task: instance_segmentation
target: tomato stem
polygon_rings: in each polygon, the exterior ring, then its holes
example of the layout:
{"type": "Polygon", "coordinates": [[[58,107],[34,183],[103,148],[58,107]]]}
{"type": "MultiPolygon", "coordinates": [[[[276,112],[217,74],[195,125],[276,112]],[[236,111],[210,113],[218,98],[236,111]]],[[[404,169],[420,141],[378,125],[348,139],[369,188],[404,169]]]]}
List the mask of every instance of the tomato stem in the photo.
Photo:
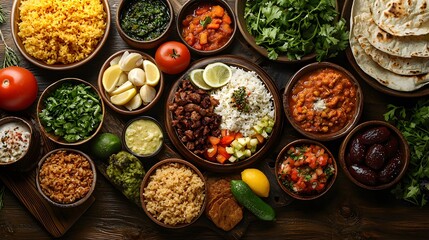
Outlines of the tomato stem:
{"type": "Polygon", "coordinates": [[[9,79],[4,79],[2,82],[2,86],[4,87],[8,87],[10,84],[10,83],[9,79]]]}
{"type": "Polygon", "coordinates": [[[171,56],[174,60],[175,59],[180,57],[180,53],[179,55],[176,50],[173,48],[172,50],[172,54],[170,54],[170,58],[171,56]]]}

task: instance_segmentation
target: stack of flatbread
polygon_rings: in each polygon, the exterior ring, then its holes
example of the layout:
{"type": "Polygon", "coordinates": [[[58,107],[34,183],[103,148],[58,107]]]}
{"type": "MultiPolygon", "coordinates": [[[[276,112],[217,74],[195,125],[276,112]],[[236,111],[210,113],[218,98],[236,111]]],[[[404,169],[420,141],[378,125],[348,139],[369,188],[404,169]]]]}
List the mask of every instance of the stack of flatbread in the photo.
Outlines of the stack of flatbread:
{"type": "Polygon", "coordinates": [[[413,91],[420,88],[429,83],[429,0],[354,0],[351,12],[351,19],[350,44],[353,55],[357,63],[364,72],[385,86],[392,89],[400,91],[413,91]]]}

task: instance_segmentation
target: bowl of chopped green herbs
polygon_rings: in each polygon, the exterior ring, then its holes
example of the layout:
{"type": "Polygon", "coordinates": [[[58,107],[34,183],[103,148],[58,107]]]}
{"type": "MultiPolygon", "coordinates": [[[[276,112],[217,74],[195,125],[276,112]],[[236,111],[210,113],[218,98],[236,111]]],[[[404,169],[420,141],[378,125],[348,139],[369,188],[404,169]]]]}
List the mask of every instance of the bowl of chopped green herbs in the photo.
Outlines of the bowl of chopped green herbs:
{"type": "Polygon", "coordinates": [[[327,58],[336,56],[339,52],[344,50],[348,44],[348,34],[346,28],[344,19],[339,19],[338,4],[335,0],[306,1],[302,0],[292,1],[259,0],[245,0],[241,1],[236,1],[235,10],[237,17],[237,25],[244,38],[253,49],[271,60],[281,62],[290,63],[314,60],[321,61],[327,58]]]}
{"type": "Polygon", "coordinates": [[[83,80],[76,78],[64,78],[48,86],[42,93],[37,104],[37,119],[42,133],[46,135],[52,141],[61,145],[72,146],[83,144],[91,139],[98,133],[102,126],[105,110],[104,104],[97,89],[89,83],[83,80]]]}
{"type": "Polygon", "coordinates": [[[170,34],[173,26],[174,12],[171,4],[169,0],[147,0],[143,1],[133,0],[121,0],[118,6],[115,21],[117,30],[121,38],[129,45],[134,48],[141,49],[151,49],[156,47],[165,41],[170,34]]]}

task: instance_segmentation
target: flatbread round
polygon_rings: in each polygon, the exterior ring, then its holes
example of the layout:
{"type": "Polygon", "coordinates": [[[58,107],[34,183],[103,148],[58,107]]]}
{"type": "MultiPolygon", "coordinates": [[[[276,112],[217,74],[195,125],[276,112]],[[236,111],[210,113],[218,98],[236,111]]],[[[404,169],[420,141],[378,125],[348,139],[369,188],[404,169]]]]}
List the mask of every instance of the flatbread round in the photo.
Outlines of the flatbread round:
{"type": "Polygon", "coordinates": [[[411,36],[424,35],[429,34],[429,0],[373,0],[370,9],[375,23],[381,28],[387,32],[395,36],[411,36]]]}
{"type": "MultiPolygon", "coordinates": [[[[418,75],[422,74],[429,73],[429,58],[414,57],[408,58],[404,58],[388,54],[374,47],[370,42],[367,37],[368,33],[367,28],[367,23],[372,20],[370,14],[362,13],[354,18],[355,23],[353,29],[353,34],[357,39],[361,47],[362,47],[366,54],[370,56],[372,60],[382,67],[397,74],[404,75],[418,75]]],[[[410,43],[410,48],[412,48],[412,43],[410,43]]]]}
{"type": "Polygon", "coordinates": [[[404,76],[396,74],[385,69],[381,67],[375,62],[373,61],[371,57],[367,55],[358,42],[357,38],[351,35],[350,42],[352,52],[357,63],[362,70],[367,74],[376,80],[383,85],[389,88],[400,91],[413,91],[418,89],[429,83],[429,74],[426,74],[414,76],[404,76]]]}

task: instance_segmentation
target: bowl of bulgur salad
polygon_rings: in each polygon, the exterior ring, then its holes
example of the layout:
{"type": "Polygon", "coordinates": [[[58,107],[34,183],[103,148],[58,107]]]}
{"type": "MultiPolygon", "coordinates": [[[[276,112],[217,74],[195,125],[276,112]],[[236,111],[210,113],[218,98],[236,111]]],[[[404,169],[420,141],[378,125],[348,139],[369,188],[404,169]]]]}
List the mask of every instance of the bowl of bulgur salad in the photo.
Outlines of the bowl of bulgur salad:
{"type": "Polygon", "coordinates": [[[95,166],[91,158],[86,154],[78,150],[65,148],[59,148],[48,153],[39,161],[36,173],[36,185],[39,192],[46,201],[55,206],[65,208],[77,207],[85,202],[91,195],[95,188],[97,175],[95,166]]]}
{"type": "Polygon", "coordinates": [[[69,70],[83,65],[93,58],[100,51],[107,39],[110,29],[110,9],[108,0],[52,0],[48,1],[30,0],[18,0],[13,3],[11,14],[11,27],[13,39],[18,49],[27,60],[39,67],[51,70],[69,70]]]}
{"type": "Polygon", "coordinates": [[[9,170],[24,171],[30,170],[37,163],[34,160],[34,156],[38,154],[40,144],[40,140],[36,139],[41,135],[38,132],[28,121],[18,117],[11,116],[0,119],[0,168],[8,168],[9,170]]]}

